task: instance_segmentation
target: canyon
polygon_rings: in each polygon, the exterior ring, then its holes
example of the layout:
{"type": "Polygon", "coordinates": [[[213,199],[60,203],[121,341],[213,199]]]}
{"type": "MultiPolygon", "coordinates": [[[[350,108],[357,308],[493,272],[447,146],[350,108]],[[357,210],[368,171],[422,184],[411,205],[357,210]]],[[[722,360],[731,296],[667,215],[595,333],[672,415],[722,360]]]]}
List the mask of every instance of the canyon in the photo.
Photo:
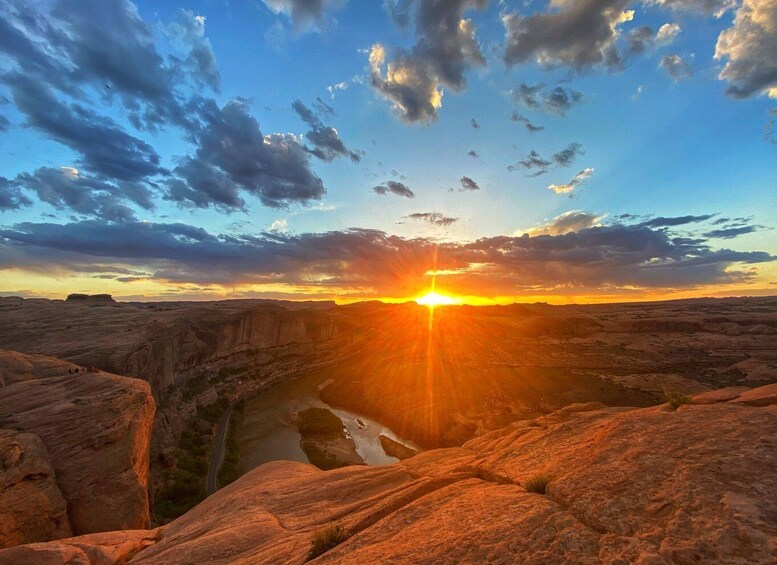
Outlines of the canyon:
{"type": "MultiPolygon", "coordinates": [[[[325,562],[367,562],[387,558],[425,563],[458,555],[469,561],[542,562],[579,558],[577,562],[734,562],[738,552],[759,563],[775,555],[777,514],[769,469],[777,460],[777,298],[754,298],[579,306],[530,305],[426,308],[415,305],[304,303],[233,301],[205,303],[121,303],[103,298],[60,301],[0,297],[0,509],[0,541],[0,563],[80,563],[303,562],[316,531],[336,523],[349,533],[346,541],[316,559],[325,562]],[[233,432],[238,440],[252,399],[273,402],[273,394],[302,375],[316,383],[320,400],[346,427],[361,416],[399,435],[373,435],[391,465],[346,467],[324,472],[305,462],[249,462],[250,453],[234,454],[241,477],[206,498],[194,456],[208,457],[217,425],[227,407],[234,407],[233,432]],[[173,505],[185,469],[203,488],[185,505],[173,505]],[[526,487],[537,477],[548,483],[546,493],[534,493],[526,487]],[[435,544],[422,543],[436,526],[435,544]]],[[[327,441],[350,453],[347,463],[359,463],[348,432],[339,440],[328,415],[316,417],[327,422],[327,441]]],[[[304,451],[316,452],[318,444],[307,442],[304,451]]]]}

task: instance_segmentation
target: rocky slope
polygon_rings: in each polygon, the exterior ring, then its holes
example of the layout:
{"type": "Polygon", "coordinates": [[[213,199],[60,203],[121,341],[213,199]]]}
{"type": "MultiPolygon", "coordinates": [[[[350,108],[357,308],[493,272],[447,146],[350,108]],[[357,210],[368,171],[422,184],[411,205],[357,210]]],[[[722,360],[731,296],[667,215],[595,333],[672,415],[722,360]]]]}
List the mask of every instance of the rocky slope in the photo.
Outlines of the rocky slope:
{"type": "Polygon", "coordinates": [[[325,472],[300,463],[278,462],[259,467],[160,531],[118,532],[22,546],[0,552],[1,564],[52,563],[119,563],[122,559],[137,564],[231,563],[303,563],[315,534],[323,527],[337,523],[349,532],[350,538],[316,559],[318,563],[452,562],[527,563],[773,563],[777,558],[777,409],[777,384],[754,389],[709,392],[674,410],[667,405],[641,409],[609,408],[597,403],[573,405],[539,418],[519,422],[466,443],[463,447],[432,450],[388,467],[352,467],[325,472]],[[540,474],[550,480],[544,495],[527,487],[540,474]]]}
{"type": "MultiPolygon", "coordinates": [[[[45,540],[69,535],[131,528],[149,527],[148,473],[150,436],[155,409],[148,382],[100,372],[82,372],[18,382],[0,389],[0,427],[5,448],[3,452],[2,497],[5,501],[10,489],[25,489],[29,495],[23,505],[28,513],[39,514],[37,523],[23,517],[13,518],[11,530],[2,532],[9,539],[21,534],[25,539],[45,540]],[[62,497],[67,504],[67,517],[62,516],[62,497]]],[[[40,362],[39,358],[31,358],[30,363],[40,362]]]]}

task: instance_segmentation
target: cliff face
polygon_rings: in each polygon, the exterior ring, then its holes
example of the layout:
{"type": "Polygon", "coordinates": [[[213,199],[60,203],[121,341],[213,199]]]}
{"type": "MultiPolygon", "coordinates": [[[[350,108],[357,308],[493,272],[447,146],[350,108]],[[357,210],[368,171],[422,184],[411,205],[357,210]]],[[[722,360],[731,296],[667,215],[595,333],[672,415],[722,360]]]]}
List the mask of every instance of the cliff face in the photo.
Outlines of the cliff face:
{"type": "Polygon", "coordinates": [[[339,523],[351,536],[316,559],[317,563],[612,563],[774,563],[777,558],[777,410],[777,384],[751,390],[715,391],[673,411],[668,405],[642,409],[608,408],[596,403],[574,405],[540,418],[519,422],[466,443],[463,447],[429,451],[388,467],[352,467],[325,472],[301,463],[276,462],[257,468],[158,532],[118,532],[0,550],[0,563],[66,563],[65,557],[85,563],[116,563],[131,556],[132,564],[237,563],[303,563],[317,530],[339,523]],[[549,481],[544,495],[536,485],[538,475],[549,481]]]}
{"type": "MultiPolygon", "coordinates": [[[[155,408],[148,382],[104,373],[83,373],[20,382],[0,389],[0,428],[33,434],[39,438],[46,450],[36,455],[43,461],[48,461],[54,473],[44,470],[31,476],[55,478],[57,487],[66,501],[69,526],[75,534],[122,529],[145,528],[149,526],[148,478],[150,437],[155,408]]],[[[55,527],[41,530],[40,540],[70,534],[55,527]]],[[[21,448],[21,461],[36,453],[35,449],[25,447],[17,441],[21,448]]],[[[53,500],[48,483],[39,489],[48,493],[39,495],[53,500]]]]}
{"type": "Polygon", "coordinates": [[[145,327],[143,338],[139,339],[137,348],[121,357],[115,355],[111,360],[117,371],[123,374],[150,376],[160,390],[172,383],[172,378],[176,373],[202,364],[210,360],[242,351],[261,349],[293,343],[305,343],[321,341],[336,337],[340,331],[335,317],[327,312],[319,310],[287,310],[276,307],[264,306],[226,316],[218,311],[206,311],[194,316],[190,315],[152,322],[145,327]]]}

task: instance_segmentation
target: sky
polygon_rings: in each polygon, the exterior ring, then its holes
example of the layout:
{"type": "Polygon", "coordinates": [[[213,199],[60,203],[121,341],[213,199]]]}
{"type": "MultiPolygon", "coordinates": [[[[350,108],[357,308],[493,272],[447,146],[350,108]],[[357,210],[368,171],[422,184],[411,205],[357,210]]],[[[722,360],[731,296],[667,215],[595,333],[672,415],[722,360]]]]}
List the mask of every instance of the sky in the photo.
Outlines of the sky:
{"type": "Polygon", "coordinates": [[[474,304],[544,301],[557,303],[777,294],[777,0],[561,0],[539,1],[459,0],[197,0],[157,2],[118,0],[5,1],[0,6],[0,294],[62,298],[73,292],[109,293],[122,300],[189,300],[258,298],[404,301],[434,289],[474,304]]]}

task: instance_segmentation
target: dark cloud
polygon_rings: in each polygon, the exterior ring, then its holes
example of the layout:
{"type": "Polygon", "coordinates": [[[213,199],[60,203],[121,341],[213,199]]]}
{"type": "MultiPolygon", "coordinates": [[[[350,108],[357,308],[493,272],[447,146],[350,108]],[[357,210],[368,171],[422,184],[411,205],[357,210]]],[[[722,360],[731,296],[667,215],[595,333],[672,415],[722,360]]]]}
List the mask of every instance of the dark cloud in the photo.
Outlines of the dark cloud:
{"type": "Polygon", "coordinates": [[[0,176],[0,211],[16,210],[22,207],[31,205],[32,203],[20,190],[18,184],[4,177],[0,176]]]}
{"type": "Polygon", "coordinates": [[[160,157],[152,147],[143,141],[128,134],[111,119],[97,114],[93,111],[79,104],[66,104],[57,99],[47,86],[31,77],[16,73],[11,73],[4,76],[5,81],[9,86],[16,106],[26,117],[27,124],[41,131],[47,136],[69,147],[81,155],[80,164],[91,172],[122,180],[135,181],[164,172],[160,165],[160,157]]]}
{"type": "Polygon", "coordinates": [[[584,98],[583,94],[570,88],[556,87],[549,90],[542,83],[532,86],[523,83],[511,91],[511,96],[516,103],[530,109],[541,110],[562,117],[574,106],[582,102],[584,98]]]}
{"type": "Polygon", "coordinates": [[[16,181],[20,187],[35,193],[40,200],[60,209],[69,209],[76,213],[100,218],[107,221],[130,221],[135,219],[135,212],[125,204],[128,200],[147,209],[152,209],[153,205],[150,191],[143,185],[139,183],[124,182],[117,184],[110,183],[97,177],[83,174],[72,168],[57,169],[44,167],[38,169],[33,173],[24,173],[17,176],[16,181]]]}
{"type": "Polygon", "coordinates": [[[656,38],[652,28],[648,26],[640,26],[629,31],[628,36],[628,51],[633,54],[639,54],[651,48],[655,45],[656,38]]]}
{"type": "Polygon", "coordinates": [[[681,56],[676,54],[666,54],[661,60],[659,65],[674,81],[680,81],[689,78],[693,75],[693,70],[687,62],[683,60],[681,56]]]}
{"type": "Polygon", "coordinates": [[[460,180],[461,188],[464,191],[470,191],[479,190],[481,186],[471,178],[467,176],[463,176],[460,180]]]}
{"type": "Polygon", "coordinates": [[[482,8],[488,4],[488,0],[418,0],[415,15],[417,42],[411,51],[399,50],[394,60],[388,62],[385,72],[383,68],[386,63],[386,49],[380,44],[373,45],[369,57],[372,87],[391,102],[402,120],[411,123],[419,122],[428,123],[436,120],[442,103],[442,87],[446,86],[455,92],[461,92],[466,86],[465,71],[472,66],[484,66],[486,63],[475,37],[476,28],[471,20],[462,18],[463,13],[469,9],[482,8]]]}
{"type": "Polygon", "coordinates": [[[581,144],[576,142],[571,144],[566,148],[553,154],[552,157],[553,161],[559,166],[569,166],[573,163],[577,156],[585,154],[581,144]]]}
{"type": "Polygon", "coordinates": [[[503,16],[507,37],[504,60],[510,66],[533,61],[547,67],[566,66],[575,71],[585,71],[596,65],[601,65],[610,70],[621,70],[623,61],[616,44],[620,34],[619,25],[631,18],[631,13],[624,11],[628,4],[628,0],[557,0],[552,3],[552,11],[538,13],[528,16],[510,14],[503,16]]]}
{"type": "Polygon", "coordinates": [[[476,118],[472,118],[471,121],[471,126],[475,129],[479,129],[480,127],[479,123],[474,119],[476,118]]]}
{"type": "Polygon", "coordinates": [[[479,159],[480,156],[479,155],[475,150],[470,150],[468,153],[468,155],[474,158],[479,159]]]}
{"type": "Polygon", "coordinates": [[[770,98],[777,98],[777,12],[777,6],[773,0],[747,0],[736,9],[733,25],[719,34],[715,52],[715,59],[727,61],[719,74],[719,78],[728,82],[727,94],[739,99],[766,93],[770,98]]]}
{"type": "Polygon", "coordinates": [[[276,14],[283,14],[289,17],[295,30],[299,31],[310,28],[320,27],[327,12],[341,8],[348,0],[263,0],[264,4],[272,11],[276,14]]]}
{"type": "Polygon", "coordinates": [[[714,230],[704,233],[705,238],[733,239],[739,236],[759,231],[760,227],[759,226],[749,225],[751,226],[733,227],[714,230]]]}
{"type": "Polygon", "coordinates": [[[405,217],[409,219],[423,221],[437,227],[447,227],[457,222],[460,218],[449,217],[437,212],[426,212],[424,213],[414,213],[405,217]]]}
{"type": "Polygon", "coordinates": [[[526,117],[522,115],[518,112],[513,112],[511,116],[511,120],[516,122],[523,123],[527,130],[531,132],[536,132],[544,130],[544,126],[540,126],[533,123],[526,117]]]}
{"type": "Polygon", "coordinates": [[[520,169],[534,171],[527,176],[535,177],[539,176],[548,172],[552,166],[560,166],[565,167],[571,165],[579,155],[583,155],[584,151],[581,143],[573,142],[566,149],[553,153],[549,159],[542,157],[536,150],[532,150],[523,159],[519,160],[517,164],[509,166],[507,170],[514,171],[520,169]]]}
{"type": "Polygon", "coordinates": [[[167,199],[185,205],[192,205],[199,208],[207,208],[212,206],[227,212],[245,208],[245,202],[239,194],[240,186],[236,183],[222,170],[202,160],[194,158],[186,158],[173,170],[177,177],[168,181],[169,191],[167,199]]]}
{"type": "Polygon", "coordinates": [[[714,214],[697,215],[689,215],[674,217],[657,217],[642,222],[638,224],[639,226],[653,228],[674,227],[688,224],[702,222],[710,219],[714,217],[714,214]]]}
{"type": "Polygon", "coordinates": [[[265,135],[260,131],[258,121],[249,113],[248,102],[238,99],[228,102],[222,109],[212,108],[206,125],[196,136],[198,146],[195,157],[199,161],[221,169],[232,181],[249,193],[258,197],[264,205],[278,208],[294,202],[303,203],[323,197],[325,191],[322,180],[314,174],[310,167],[309,151],[291,134],[275,134],[265,135]]]}
{"type": "Polygon", "coordinates": [[[324,161],[329,162],[340,156],[347,156],[352,162],[357,163],[361,160],[361,154],[347,148],[335,128],[325,126],[317,116],[306,106],[299,100],[295,100],[291,106],[300,117],[311,129],[307,133],[305,137],[314,147],[307,149],[311,154],[324,161]]]}
{"type": "Polygon", "coordinates": [[[2,132],[6,131],[10,129],[11,125],[10,121],[4,116],[0,115],[0,132],[2,132]]]}
{"type": "Polygon", "coordinates": [[[372,190],[377,194],[381,195],[392,194],[408,198],[414,198],[415,194],[408,186],[401,182],[390,180],[382,184],[375,186],[372,190]]]}
{"type": "Polygon", "coordinates": [[[312,105],[319,114],[325,114],[331,116],[336,116],[336,112],[334,108],[322,100],[320,96],[316,96],[316,97],[312,105]]]}
{"type": "Polygon", "coordinates": [[[137,222],[110,223],[87,221],[65,225],[23,223],[0,231],[0,266],[31,269],[60,270],[115,263],[124,268],[148,272],[153,280],[192,284],[260,284],[264,282],[311,285],[313,279],[317,287],[358,292],[368,296],[410,296],[427,287],[429,272],[437,269],[437,284],[457,294],[504,295],[553,291],[561,287],[597,293],[603,288],[677,289],[749,281],[755,276],[753,266],[777,259],[768,253],[714,249],[702,240],[681,237],[642,225],[607,225],[588,227],[560,234],[487,237],[468,243],[434,241],[426,238],[406,239],[375,230],[352,230],[297,235],[274,232],[257,235],[213,235],[200,228],[179,224],[157,224],[137,222]]]}

